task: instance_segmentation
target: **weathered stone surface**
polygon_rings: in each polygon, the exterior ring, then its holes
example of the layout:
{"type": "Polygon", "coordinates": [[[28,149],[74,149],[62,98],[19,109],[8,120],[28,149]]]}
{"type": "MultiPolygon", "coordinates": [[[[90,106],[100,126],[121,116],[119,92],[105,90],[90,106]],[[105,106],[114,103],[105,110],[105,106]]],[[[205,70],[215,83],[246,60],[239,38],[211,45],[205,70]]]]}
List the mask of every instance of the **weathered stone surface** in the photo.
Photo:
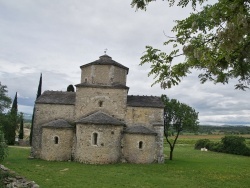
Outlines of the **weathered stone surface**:
{"type": "Polygon", "coordinates": [[[87,163],[102,164],[120,162],[143,163],[149,163],[156,162],[160,163],[164,162],[163,147],[163,106],[160,97],[150,96],[128,96],[129,89],[126,85],[127,74],[129,69],[113,60],[110,56],[104,55],[100,59],[88,64],[81,66],[81,83],[76,85],[76,93],[71,92],[47,91],[42,94],[36,102],[31,155],[36,158],[41,158],[46,160],[69,161],[74,160],[80,162],[87,163]]]}
{"type": "Polygon", "coordinates": [[[123,129],[122,125],[119,126],[115,125],[94,125],[88,124],[90,125],[85,125],[77,124],[76,130],[77,128],[76,137],[77,138],[76,145],[76,153],[75,157],[76,161],[87,163],[98,164],[115,163],[120,161],[121,153],[121,141],[122,137],[121,133],[123,129]],[[97,141],[96,144],[93,138],[94,134],[97,134],[97,141]]]}
{"type": "Polygon", "coordinates": [[[15,174],[15,173],[2,165],[0,165],[1,174],[2,173],[6,173],[10,174],[10,175],[6,177],[3,181],[4,184],[6,188],[39,188],[39,185],[34,182],[35,181],[30,181],[23,177],[15,174]]]}
{"type": "Polygon", "coordinates": [[[151,134],[125,134],[124,137],[124,144],[123,148],[124,158],[127,162],[132,163],[150,163],[157,162],[156,144],[155,142],[156,136],[151,134]]]}

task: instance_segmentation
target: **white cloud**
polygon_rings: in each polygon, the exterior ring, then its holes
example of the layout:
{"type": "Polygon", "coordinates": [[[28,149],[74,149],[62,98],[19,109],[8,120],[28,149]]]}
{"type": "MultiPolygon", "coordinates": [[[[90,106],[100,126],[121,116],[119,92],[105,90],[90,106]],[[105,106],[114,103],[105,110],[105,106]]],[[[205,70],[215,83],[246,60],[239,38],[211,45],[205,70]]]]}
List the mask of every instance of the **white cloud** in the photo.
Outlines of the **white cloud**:
{"type": "Polygon", "coordinates": [[[243,92],[234,90],[234,82],[227,85],[216,85],[212,83],[200,84],[195,71],[183,80],[181,84],[171,89],[165,90],[160,89],[159,85],[152,87],[153,77],[146,77],[151,66],[147,65],[139,66],[140,58],[145,50],[147,44],[169,52],[170,48],[162,45],[167,39],[163,32],[171,36],[171,29],[174,24],[173,20],[185,18],[192,10],[188,8],[168,7],[168,1],[159,1],[151,3],[146,11],[135,11],[130,5],[131,1],[115,0],[100,1],[96,0],[63,0],[56,2],[45,0],[25,0],[21,3],[17,0],[10,1],[0,1],[0,33],[1,37],[0,48],[0,80],[3,84],[8,86],[9,96],[14,97],[16,90],[19,95],[19,108],[25,112],[30,112],[36,96],[40,73],[43,73],[43,90],[65,90],[69,84],[78,84],[80,80],[80,66],[98,59],[103,53],[105,48],[109,48],[107,54],[130,69],[127,80],[127,84],[130,88],[129,94],[137,95],[158,95],[165,94],[191,106],[199,112],[201,123],[217,124],[240,122],[246,123],[250,121],[248,117],[250,109],[248,97],[249,91],[243,92]]]}

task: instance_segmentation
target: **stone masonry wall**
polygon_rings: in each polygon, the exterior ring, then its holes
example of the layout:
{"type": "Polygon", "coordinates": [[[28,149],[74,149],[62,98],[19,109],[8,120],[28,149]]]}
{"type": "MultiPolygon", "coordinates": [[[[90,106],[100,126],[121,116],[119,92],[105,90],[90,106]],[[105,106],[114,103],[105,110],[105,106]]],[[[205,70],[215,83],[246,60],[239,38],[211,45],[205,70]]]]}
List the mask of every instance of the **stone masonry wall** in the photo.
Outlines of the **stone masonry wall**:
{"type": "Polygon", "coordinates": [[[113,163],[119,162],[121,155],[121,133],[124,126],[104,125],[86,125],[76,124],[76,143],[77,143],[76,147],[75,160],[79,162],[96,164],[100,164],[113,163]],[[95,141],[94,134],[97,134],[96,144],[95,141]]]}
{"type": "Polygon", "coordinates": [[[33,131],[32,144],[31,155],[34,157],[40,158],[41,146],[42,130],[41,126],[44,124],[57,119],[64,119],[69,122],[74,122],[74,105],[64,105],[46,104],[36,104],[35,109],[34,124],[33,131]]]}
{"type": "Polygon", "coordinates": [[[154,135],[133,134],[131,134],[125,133],[123,140],[123,155],[126,162],[133,163],[150,163],[157,162],[156,146],[155,139],[156,136],[154,135]],[[141,145],[141,149],[140,147],[140,143],[138,142],[142,142],[141,145]]]}
{"type": "Polygon", "coordinates": [[[110,73],[111,64],[110,66],[104,65],[94,65],[94,69],[91,69],[95,71],[93,73],[92,71],[93,84],[102,84],[100,85],[104,84],[105,85],[110,84],[109,71],[110,73]]]}
{"type": "Polygon", "coordinates": [[[113,78],[113,83],[118,83],[124,85],[126,85],[127,72],[128,71],[121,68],[117,67],[114,66],[114,71],[113,69],[111,78],[113,78]]]}
{"type": "Polygon", "coordinates": [[[127,126],[142,125],[151,129],[153,128],[152,124],[157,122],[159,123],[163,123],[163,109],[159,108],[141,107],[132,107],[128,106],[127,108],[126,115],[126,124],[127,126]]]}
{"type": "Polygon", "coordinates": [[[43,128],[42,133],[42,143],[41,158],[47,160],[52,161],[56,160],[57,161],[64,161],[71,160],[71,157],[74,133],[73,129],[65,129],[43,128]]]}
{"type": "Polygon", "coordinates": [[[76,120],[91,113],[98,111],[102,111],[108,114],[113,116],[118,119],[124,119],[126,106],[127,98],[127,90],[125,89],[121,89],[99,88],[85,88],[79,87],[81,88],[77,88],[76,97],[76,103],[75,108],[76,116],[76,120]]]}
{"type": "Polygon", "coordinates": [[[85,67],[81,69],[81,83],[93,84],[92,83],[92,77],[91,72],[92,66],[87,66],[89,67],[85,67]]]}
{"type": "Polygon", "coordinates": [[[90,65],[92,66],[84,67],[81,70],[81,83],[95,84],[106,85],[112,85],[113,83],[118,84],[126,85],[126,80],[127,70],[111,65],[90,65]]]}
{"type": "Polygon", "coordinates": [[[156,151],[157,159],[158,163],[164,163],[164,152],[163,154],[164,150],[163,152],[164,148],[164,136],[163,132],[164,130],[164,126],[160,124],[156,124],[158,125],[154,125],[154,131],[157,132],[156,141],[156,151]]]}

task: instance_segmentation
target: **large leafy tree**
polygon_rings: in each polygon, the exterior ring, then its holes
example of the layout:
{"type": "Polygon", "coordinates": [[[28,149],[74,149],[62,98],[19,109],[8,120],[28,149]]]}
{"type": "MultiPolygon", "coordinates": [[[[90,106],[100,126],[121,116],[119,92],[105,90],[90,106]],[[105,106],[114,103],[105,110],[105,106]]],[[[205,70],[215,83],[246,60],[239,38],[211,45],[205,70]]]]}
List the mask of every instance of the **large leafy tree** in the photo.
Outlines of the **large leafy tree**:
{"type": "Polygon", "coordinates": [[[199,125],[198,118],[198,113],[191,107],[185,104],[181,103],[175,99],[169,99],[166,95],[162,95],[161,97],[163,102],[165,106],[164,111],[164,134],[166,138],[166,140],[170,147],[170,152],[169,159],[172,160],[173,158],[173,153],[175,146],[175,145],[180,134],[183,130],[195,131],[197,130],[199,125]],[[173,134],[174,135],[174,139],[172,139],[173,134]]]}
{"type": "Polygon", "coordinates": [[[7,154],[7,145],[5,141],[3,130],[3,127],[7,121],[7,116],[5,112],[9,109],[11,102],[11,98],[7,96],[7,86],[1,84],[1,81],[0,84],[0,162],[2,162],[6,156],[7,154]]]}
{"type": "MultiPolygon", "coordinates": [[[[180,83],[182,78],[190,74],[192,70],[199,70],[199,76],[201,83],[208,81],[212,81],[215,83],[221,83],[226,84],[233,79],[237,79],[236,89],[244,90],[249,87],[250,81],[250,55],[249,51],[250,47],[250,0],[218,0],[213,4],[207,3],[200,11],[196,10],[196,3],[203,4],[206,0],[175,0],[167,0],[172,7],[177,2],[177,6],[186,7],[190,2],[196,13],[191,13],[190,16],[183,20],[177,20],[175,25],[172,30],[176,36],[169,37],[164,45],[172,45],[172,51],[167,53],[155,48],[151,46],[146,46],[146,52],[141,58],[141,65],[147,63],[151,63],[151,70],[148,75],[155,75],[155,80],[154,84],[160,83],[162,88],[169,88],[180,83]],[[174,60],[181,55],[186,58],[182,62],[178,63],[174,60]]],[[[154,0],[132,0],[131,5],[139,9],[146,9],[147,5],[154,0]]]]}
{"type": "Polygon", "coordinates": [[[7,91],[8,93],[7,88],[7,86],[1,84],[1,81],[0,84],[0,114],[4,113],[4,110],[8,109],[10,106],[11,102],[11,98],[7,96],[7,91]]]}

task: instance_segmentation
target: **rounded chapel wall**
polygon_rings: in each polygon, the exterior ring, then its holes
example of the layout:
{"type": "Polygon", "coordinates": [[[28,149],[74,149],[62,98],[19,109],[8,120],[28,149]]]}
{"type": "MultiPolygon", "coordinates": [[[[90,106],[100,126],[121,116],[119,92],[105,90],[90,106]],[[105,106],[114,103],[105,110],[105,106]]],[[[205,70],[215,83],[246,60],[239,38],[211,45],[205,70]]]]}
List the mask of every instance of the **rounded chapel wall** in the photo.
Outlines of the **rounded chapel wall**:
{"type": "Polygon", "coordinates": [[[78,124],[76,127],[76,152],[75,157],[76,161],[84,163],[99,164],[114,163],[119,162],[121,155],[121,133],[123,126],[105,125],[90,125],[92,124],[84,125],[78,124]],[[97,137],[95,141],[94,135],[97,134],[97,137]]]}
{"type": "Polygon", "coordinates": [[[43,159],[51,161],[64,161],[71,160],[71,156],[73,143],[73,135],[74,137],[73,129],[59,129],[47,128],[43,128],[42,135],[42,142],[41,159],[43,159]]]}
{"type": "Polygon", "coordinates": [[[156,149],[155,151],[156,144],[155,135],[135,134],[130,134],[126,133],[124,134],[123,143],[123,155],[125,160],[130,163],[151,163],[156,162],[156,149]]]}

